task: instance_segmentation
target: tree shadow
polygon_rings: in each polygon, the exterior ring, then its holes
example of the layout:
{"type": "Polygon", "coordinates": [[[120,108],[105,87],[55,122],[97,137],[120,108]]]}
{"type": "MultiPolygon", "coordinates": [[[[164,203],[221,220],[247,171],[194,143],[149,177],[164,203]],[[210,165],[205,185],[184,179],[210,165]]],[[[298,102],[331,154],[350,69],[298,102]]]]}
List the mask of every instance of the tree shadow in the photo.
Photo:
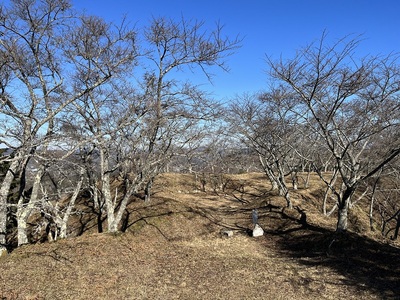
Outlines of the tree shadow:
{"type": "MultiPolygon", "coordinates": [[[[224,198],[233,201],[241,203],[233,208],[229,203],[216,207],[206,207],[194,202],[185,204],[172,199],[159,197],[149,204],[136,202],[128,207],[121,231],[132,230],[141,224],[154,227],[166,240],[174,240],[168,233],[168,222],[162,223],[162,218],[176,214],[184,214],[200,216],[208,220],[208,222],[222,228],[230,229],[249,234],[251,224],[251,213],[253,208],[257,208],[259,212],[259,222],[268,238],[273,237],[281,254],[290,258],[294,258],[301,264],[307,267],[317,267],[322,266],[330,269],[337,274],[341,275],[336,283],[338,287],[343,286],[353,286],[360,289],[367,289],[383,299],[400,299],[400,249],[351,232],[339,233],[327,228],[310,223],[305,212],[299,207],[289,210],[278,205],[274,205],[266,201],[273,192],[260,191],[260,194],[239,189],[232,192],[237,198],[224,198]]],[[[310,277],[303,281],[299,280],[299,284],[306,284],[311,280],[317,280],[310,277]]],[[[210,227],[209,231],[215,231],[215,227],[210,227]]]]}
{"type": "Polygon", "coordinates": [[[244,184],[240,186],[234,186],[224,191],[225,197],[226,199],[243,204],[248,204],[261,199],[265,199],[275,194],[275,191],[267,190],[264,187],[263,189],[252,186],[253,192],[247,191],[246,192],[245,186],[244,184]]]}
{"type": "Polygon", "coordinates": [[[171,231],[168,224],[173,218],[168,217],[184,214],[189,214],[198,215],[197,212],[189,207],[185,207],[181,205],[177,205],[176,201],[172,199],[161,197],[156,197],[150,203],[138,202],[134,205],[127,207],[122,221],[121,232],[140,232],[145,227],[152,227],[167,241],[172,241],[176,239],[173,236],[173,231],[171,231]]]}
{"type": "MultiPolygon", "coordinates": [[[[400,299],[400,248],[390,244],[386,244],[352,232],[339,232],[310,223],[304,210],[297,206],[290,210],[284,207],[268,203],[257,208],[259,213],[259,221],[264,230],[266,237],[276,240],[276,246],[282,254],[290,258],[295,258],[299,263],[309,267],[327,267],[333,270],[341,279],[334,283],[338,286],[352,286],[362,290],[367,289],[382,299],[400,299]]],[[[245,214],[250,220],[251,207],[240,207],[242,208],[227,209],[218,212],[228,215],[235,214],[245,214]]],[[[234,223],[231,228],[241,229],[248,232],[249,227],[234,223]]],[[[308,285],[311,280],[319,280],[311,277],[299,280],[300,284],[308,285]]],[[[214,212],[214,209],[209,209],[207,213],[214,212]]]]}
{"type": "Polygon", "coordinates": [[[278,229],[266,231],[266,234],[277,236],[277,245],[283,254],[291,258],[296,258],[300,264],[311,267],[324,266],[333,270],[338,274],[342,275],[344,279],[336,283],[338,286],[343,285],[349,285],[354,286],[360,289],[367,289],[378,295],[383,299],[400,299],[400,249],[394,246],[382,243],[360,235],[350,232],[339,233],[334,231],[313,225],[308,224],[293,217],[292,221],[298,225],[289,229],[283,230],[278,229]]]}
{"type": "MultiPolygon", "coordinates": [[[[227,202],[222,205],[212,207],[201,205],[195,202],[189,203],[180,202],[179,205],[170,207],[166,204],[176,201],[171,199],[161,198],[149,206],[142,206],[134,208],[144,212],[133,218],[129,213],[125,224],[126,229],[132,227],[141,222],[145,223],[153,218],[161,217],[179,213],[186,213],[200,216],[219,227],[234,230],[248,234],[251,227],[251,213],[253,208],[258,208],[260,224],[263,228],[266,236],[277,242],[274,244],[284,257],[295,258],[298,262],[306,267],[323,267],[331,269],[334,273],[340,275],[335,283],[338,287],[345,286],[353,286],[359,289],[367,289],[382,299],[400,299],[400,249],[351,232],[338,233],[331,229],[313,224],[307,218],[306,212],[299,207],[290,210],[278,205],[273,205],[268,199],[272,196],[276,196],[276,192],[259,189],[246,190],[243,185],[229,187],[224,193],[227,202]],[[232,202],[239,205],[231,206],[232,202]]],[[[303,280],[298,283],[307,285],[310,280],[318,280],[311,277],[303,280]]],[[[161,229],[157,228],[163,236],[167,236],[161,229]]],[[[158,226],[151,222],[150,226],[158,226]]],[[[132,207],[130,213],[135,212],[132,207]]]]}

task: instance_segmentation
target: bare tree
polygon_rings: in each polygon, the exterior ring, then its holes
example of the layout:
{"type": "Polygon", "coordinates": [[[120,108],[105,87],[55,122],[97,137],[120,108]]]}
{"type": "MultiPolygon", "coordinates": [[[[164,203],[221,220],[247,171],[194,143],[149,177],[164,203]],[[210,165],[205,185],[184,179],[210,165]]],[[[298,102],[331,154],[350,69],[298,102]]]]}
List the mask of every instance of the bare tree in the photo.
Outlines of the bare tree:
{"type": "MultiPolygon", "coordinates": [[[[145,29],[143,50],[140,50],[139,65],[146,70],[136,86],[131,79],[135,77],[127,69],[119,71],[119,75],[109,80],[108,84],[86,94],[75,102],[64,127],[69,129],[76,140],[82,139],[90,142],[99,154],[98,163],[100,167],[101,198],[105,208],[109,232],[116,232],[119,228],[127,206],[133,194],[145,188],[149,200],[151,184],[155,176],[165,169],[173,155],[180,154],[187,144],[198,136],[198,131],[205,127],[205,122],[213,116],[215,106],[207,99],[206,94],[187,82],[182,83],[175,79],[176,71],[181,71],[186,67],[194,69],[196,65],[209,77],[207,66],[217,65],[224,69],[225,65],[222,59],[238,46],[238,40],[231,41],[220,36],[221,28],[219,27],[209,35],[201,31],[202,24],[198,23],[191,24],[183,19],[180,23],[161,18],[154,19],[149,27],[145,29]]],[[[82,77],[81,81],[84,85],[92,77],[82,77]]],[[[104,24],[90,27],[98,31],[104,24]]],[[[91,35],[100,34],[96,32],[89,32],[89,41],[91,35]]],[[[84,39],[78,35],[74,40],[79,41],[84,39]]],[[[136,63],[136,57],[131,57],[132,63],[136,63]]],[[[82,49],[92,49],[91,44],[82,49]]]]}
{"type": "Polygon", "coordinates": [[[151,107],[148,147],[149,154],[158,143],[158,151],[169,153],[170,141],[173,141],[175,152],[178,147],[182,148],[202,134],[198,132],[207,130],[207,122],[218,114],[217,106],[211,101],[209,96],[194,85],[187,81],[183,82],[175,79],[180,72],[189,71],[193,72],[198,71],[202,72],[208,80],[212,80],[211,67],[216,66],[228,72],[228,68],[225,59],[233,53],[240,45],[241,40],[238,38],[232,39],[222,36],[223,27],[218,24],[212,31],[207,31],[203,22],[185,20],[184,18],[178,21],[165,18],[155,18],[144,34],[149,51],[145,56],[144,65],[148,71],[145,75],[143,86],[147,89],[144,95],[151,107]]]}
{"type": "Polygon", "coordinates": [[[268,57],[268,63],[271,70],[271,76],[293,92],[293,96],[297,103],[291,111],[302,116],[304,124],[308,124],[309,129],[319,134],[327,149],[333,157],[342,182],[341,186],[329,185],[329,180],[324,180],[327,184],[337,199],[338,213],[337,231],[347,230],[348,210],[351,202],[351,198],[361,183],[378,172],[384,166],[396,157],[400,152],[400,148],[398,135],[399,129],[399,87],[400,74],[397,56],[391,55],[384,57],[366,57],[359,59],[354,55],[360,40],[346,37],[329,46],[326,42],[326,33],[321,39],[298,52],[294,58],[286,61],[282,59],[275,61],[268,57]],[[378,156],[372,156],[372,152],[378,152],[378,156]]]}
{"type": "MultiPolygon", "coordinates": [[[[7,200],[12,180],[19,174],[21,179],[20,198],[21,204],[24,189],[26,169],[29,161],[39,145],[39,139],[43,140],[51,136],[53,128],[52,118],[63,109],[68,102],[74,99],[67,96],[66,103],[56,104],[54,100],[56,96],[60,96],[59,89],[62,85],[59,66],[54,62],[60,52],[56,50],[55,43],[52,43],[52,35],[57,35],[57,27],[61,29],[61,23],[71,17],[64,12],[69,6],[68,2],[58,1],[51,4],[43,5],[39,10],[33,1],[14,1],[9,9],[1,5],[1,51],[4,57],[2,69],[1,104],[1,115],[7,121],[2,123],[2,143],[15,150],[10,166],[2,183],[0,193],[1,219],[0,242],[4,246],[6,230],[5,224],[7,200]]],[[[19,227],[23,229],[23,225],[19,227]]]]}
{"type": "Polygon", "coordinates": [[[210,99],[209,95],[188,81],[181,81],[177,79],[179,72],[192,71],[201,71],[209,81],[213,78],[209,68],[215,66],[227,71],[228,70],[225,59],[238,48],[241,41],[237,38],[232,40],[227,37],[222,36],[222,27],[218,23],[216,28],[208,32],[204,27],[203,22],[185,20],[184,18],[178,21],[165,18],[155,18],[144,31],[144,46],[146,50],[140,63],[146,70],[140,85],[142,89],[141,97],[144,101],[147,111],[143,118],[143,122],[140,128],[139,141],[136,134],[128,134],[128,138],[125,144],[130,146],[130,151],[135,163],[130,170],[144,183],[148,201],[151,191],[151,184],[154,177],[164,170],[174,156],[183,155],[188,146],[203,136],[209,125],[218,112],[218,106],[210,99]]]}
{"type": "MultiPolygon", "coordinates": [[[[19,245],[28,243],[27,221],[35,209],[45,209],[49,190],[43,189],[43,178],[49,174],[49,169],[80,149],[87,147],[98,153],[98,161],[92,161],[88,155],[81,166],[86,168],[90,187],[101,217],[103,203],[107,214],[109,232],[116,232],[132,194],[145,186],[149,195],[152,180],[168,163],[177,150],[182,151],[206,126],[206,122],[214,116],[216,107],[205,93],[192,84],[176,80],[175,75],[184,70],[201,71],[209,81],[213,77],[208,68],[214,66],[227,70],[225,59],[239,46],[240,39],[231,40],[222,36],[222,26],[217,25],[215,30],[209,31],[203,29],[203,23],[181,20],[177,22],[163,18],[154,19],[143,35],[145,43],[142,53],[142,65],[146,70],[142,79],[134,89],[132,70],[137,63],[136,34],[124,21],[119,25],[109,24],[100,18],[92,16],[79,16],[74,13],[68,0],[15,0],[8,6],[0,4],[0,91],[1,95],[0,116],[3,121],[0,126],[0,143],[14,150],[12,155],[2,158],[8,165],[0,186],[0,251],[5,251],[7,228],[7,201],[13,180],[17,178],[20,183],[16,206],[17,212],[19,245]],[[64,151],[62,158],[54,160],[50,155],[56,147],[64,151]],[[96,162],[99,166],[99,173],[94,171],[96,162]],[[99,180],[101,190],[96,189],[99,180]],[[115,184],[120,179],[123,185],[115,184]],[[28,170],[32,176],[27,176],[28,170]]],[[[80,177],[63,216],[53,204],[47,203],[47,207],[62,229],[62,237],[66,234],[66,225],[77,195],[83,181],[83,172],[80,177]]]]}
{"type": "MultiPolygon", "coordinates": [[[[1,32],[0,51],[3,58],[1,68],[1,100],[0,113],[3,120],[0,131],[2,144],[14,149],[9,168],[1,184],[0,193],[0,245],[5,246],[7,200],[11,183],[17,175],[21,179],[19,214],[22,222],[19,227],[21,231],[19,245],[28,242],[22,220],[28,217],[34,207],[35,196],[33,193],[30,199],[24,199],[26,169],[31,159],[36,156],[39,149],[43,154],[51,146],[57,134],[55,117],[62,114],[69,105],[105,83],[127,63],[131,63],[133,33],[110,36],[110,27],[103,26],[100,19],[92,17],[75,17],[67,0],[48,1],[42,0],[13,0],[9,7],[0,4],[0,28],[1,32]]],[[[42,164],[36,179],[45,171],[46,165],[42,164]]]]}
{"type": "Polygon", "coordinates": [[[377,216],[380,217],[381,232],[384,237],[389,237],[394,240],[398,239],[400,228],[400,193],[399,174],[400,176],[399,161],[396,162],[394,162],[385,167],[381,172],[380,177],[373,178],[373,189],[370,198],[370,224],[371,230],[375,229],[374,222],[377,216]]]}
{"type": "Polygon", "coordinates": [[[76,211],[75,204],[88,182],[86,175],[86,169],[81,165],[73,161],[73,154],[65,159],[55,159],[53,164],[48,169],[42,181],[41,188],[41,192],[43,196],[43,200],[37,208],[41,214],[45,216],[41,223],[45,223],[47,227],[54,227],[56,237],[52,237],[53,240],[60,238],[66,238],[68,231],[68,221],[73,214],[80,213],[82,211],[76,211]]]}
{"type": "Polygon", "coordinates": [[[242,136],[244,142],[258,154],[260,162],[265,173],[271,181],[273,188],[278,188],[280,195],[284,196],[288,207],[293,208],[288,185],[286,180],[286,176],[291,174],[294,188],[297,184],[297,172],[300,162],[300,156],[296,150],[299,134],[297,130],[301,127],[296,125],[298,116],[291,111],[292,108],[290,95],[286,94],[284,90],[271,89],[271,92],[259,95],[245,96],[238,99],[230,108],[229,121],[231,124],[233,132],[236,132],[242,136]]]}
{"type": "MultiPolygon", "coordinates": [[[[93,91],[75,102],[68,120],[64,120],[64,126],[77,143],[85,140],[88,148],[93,145],[91,152],[98,151],[98,156],[95,161],[85,154],[83,167],[85,167],[90,181],[91,190],[93,194],[93,205],[97,207],[100,220],[101,218],[103,204],[107,215],[108,231],[115,232],[127,204],[132,194],[137,191],[139,177],[130,174],[130,167],[134,162],[133,154],[129,149],[127,139],[128,135],[140,136],[138,126],[142,117],[146,112],[139,101],[134,102],[135,92],[120,78],[114,78],[108,84],[97,91],[93,91]],[[113,180],[118,179],[123,181],[125,191],[118,190],[118,185],[113,195],[113,180]],[[100,194],[97,194],[97,179],[100,184],[100,194]],[[99,166],[98,177],[95,165],[99,166]],[[119,199],[121,193],[123,200],[119,199]]],[[[99,219],[99,231],[102,231],[101,223],[99,219]]]]}

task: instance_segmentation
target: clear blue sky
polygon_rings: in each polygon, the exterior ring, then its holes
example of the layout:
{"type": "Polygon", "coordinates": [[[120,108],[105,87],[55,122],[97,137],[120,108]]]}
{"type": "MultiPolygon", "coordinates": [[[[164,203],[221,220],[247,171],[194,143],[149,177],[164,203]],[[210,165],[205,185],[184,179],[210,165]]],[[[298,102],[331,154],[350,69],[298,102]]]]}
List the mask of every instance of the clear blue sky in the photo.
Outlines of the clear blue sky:
{"type": "Polygon", "coordinates": [[[390,52],[400,52],[400,0],[229,0],[85,0],[72,0],[76,9],[84,9],[88,13],[102,16],[111,21],[119,21],[121,16],[126,14],[129,20],[137,24],[138,28],[148,23],[152,16],[163,16],[175,18],[193,18],[206,21],[207,25],[212,26],[218,20],[225,25],[226,33],[233,37],[239,34],[244,38],[242,48],[233,56],[229,58],[230,74],[223,74],[217,71],[213,86],[207,84],[207,80],[203,78],[198,79],[201,83],[205,83],[204,88],[214,93],[217,98],[228,98],[244,92],[254,92],[264,88],[266,80],[265,69],[265,54],[271,55],[278,58],[281,54],[285,58],[290,58],[297,49],[320,37],[323,30],[327,30],[329,39],[337,39],[349,34],[363,34],[364,40],[359,49],[361,55],[368,54],[386,54],[390,52]]]}

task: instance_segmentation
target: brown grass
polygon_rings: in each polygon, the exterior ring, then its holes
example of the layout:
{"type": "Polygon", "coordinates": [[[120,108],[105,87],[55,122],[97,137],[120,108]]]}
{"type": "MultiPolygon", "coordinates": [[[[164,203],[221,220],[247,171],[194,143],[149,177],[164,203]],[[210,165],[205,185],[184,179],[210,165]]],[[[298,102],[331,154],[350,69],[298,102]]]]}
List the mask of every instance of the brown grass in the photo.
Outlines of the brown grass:
{"type": "Polygon", "coordinates": [[[0,261],[0,299],[341,299],[400,299],[400,251],[397,246],[351,232],[340,237],[334,233],[335,218],[322,217],[317,206],[319,200],[312,196],[317,186],[316,178],[311,189],[297,191],[293,196],[295,204],[306,211],[307,223],[301,222],[299,211],[283,209],[285,202],[269,190],[266,178],[259,174],[234,175],[225,192],[200,192],[200,187],[191,175],[164,174],[156,180],[152,202],[146,206],[142,201],[134,201],[129,208],[130,213],[126,232],[114,235],[93,233],[89,229],[84,235],[55,242],[25,246],[17,249],[0,261]],[[253,239],[248,233],[251,228],[251,212],[252,208],[258,208],[261,225],[266,232],[265,236],[253,239]],[[219,232],[228,228],[234,230],[234,237],[226,238],[219,232]]]}

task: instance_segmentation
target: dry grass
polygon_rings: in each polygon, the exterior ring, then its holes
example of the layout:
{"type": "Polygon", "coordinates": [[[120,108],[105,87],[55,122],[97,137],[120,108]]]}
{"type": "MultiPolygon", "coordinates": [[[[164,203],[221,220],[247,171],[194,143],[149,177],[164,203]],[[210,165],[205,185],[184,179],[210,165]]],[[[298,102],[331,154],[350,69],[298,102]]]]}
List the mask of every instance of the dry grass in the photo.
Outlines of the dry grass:
{"type": "Polygon", "coordinates": [[[283,209],[285,202],[270,191],[266,179],[260,174],[233,175],[229,186],[224,193],[200,192],[200,188],[190,175],[166,174],[157,179],[151,204],[147,205],[138,200],[129,207],[130,214],[126,232],[117,235],[86,233],[82,236],[55,242],[25,246],[16,250],[0,261],[0,299],[340,299],[400,299],[400,251],[398,247],[352,233],[340,237],[333,233],[335,218],[323,218],[315,205],[318,201],[313,196],[313,189],[298,191],[294,196],[295,205],[301,206],[307,213],[307,224],[300,223],[300,214],[295,210],[290,211],[283,209]],[[253,238],[247,234],[251,226],[251,212],[252,208],[258,208],[261,226],[266,230],[266,236],[253,238]],[[220,231],[227,228],[234,230],[234,237],[228,238],[221,235],[220,231]]]}

